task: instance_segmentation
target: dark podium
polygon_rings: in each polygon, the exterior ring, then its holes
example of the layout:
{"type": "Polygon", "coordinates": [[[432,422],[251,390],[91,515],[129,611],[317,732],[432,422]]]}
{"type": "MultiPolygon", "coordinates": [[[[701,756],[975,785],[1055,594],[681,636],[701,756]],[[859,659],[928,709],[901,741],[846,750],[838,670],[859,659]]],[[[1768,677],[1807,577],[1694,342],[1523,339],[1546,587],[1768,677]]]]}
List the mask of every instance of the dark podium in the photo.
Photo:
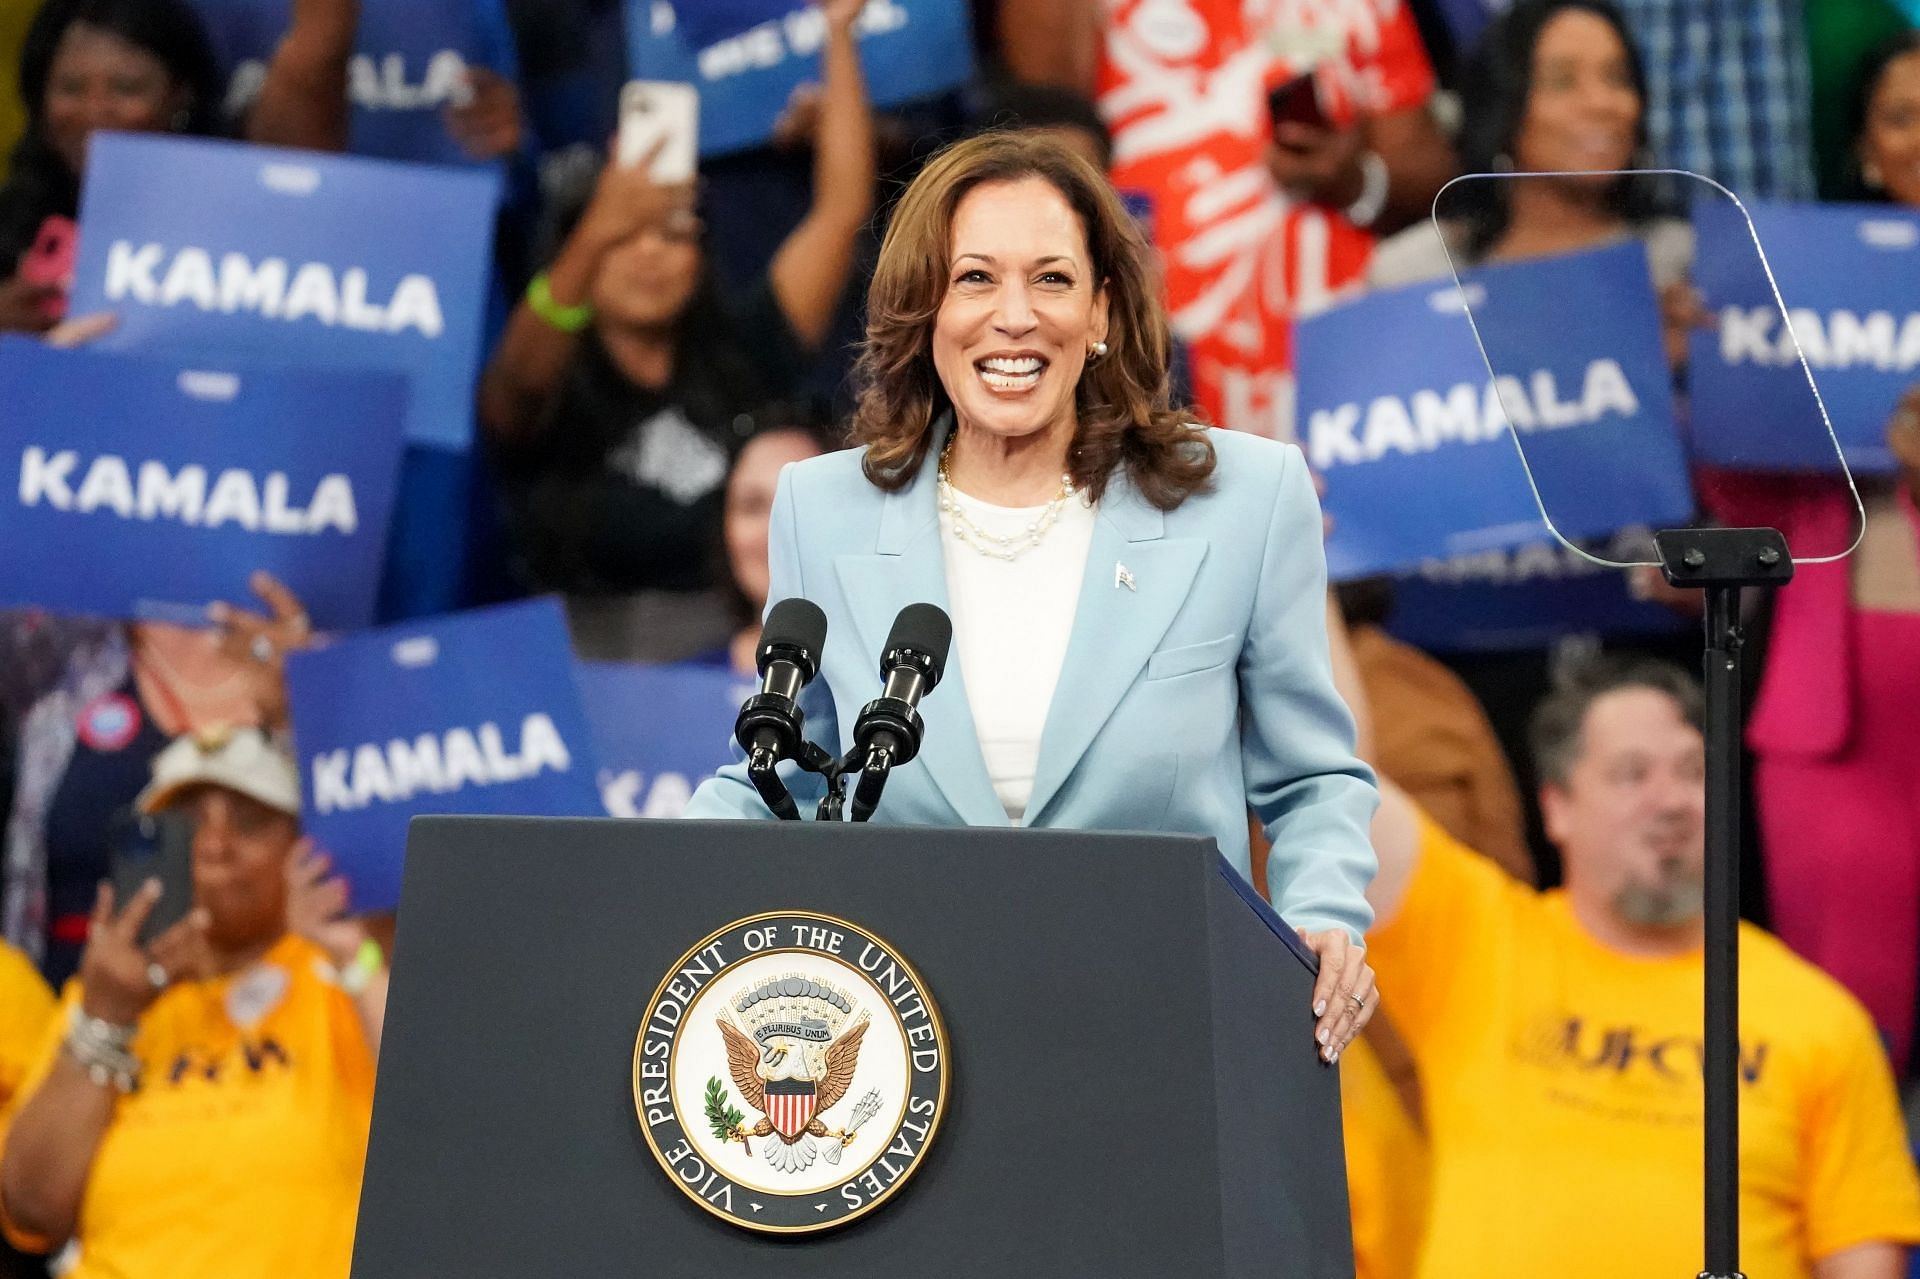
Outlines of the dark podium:
{"type": "Polygon", "coordinates": [[[1337,1073],[1320,1065],[1311,1036],[1309,960],[1296,940],[1203,839],[1062,832],[775,823],[433,818],[414,822],[352,1273],[356,1278],[612,1276],[1099,1276],[1103,1279],[1283,1275],[1296,1279],[1352,1279],[1337,1073]],[[943,1121],[916,1173],[888,1203],[835,1231],[794,1237],[759,1235],[708,1214],[671,1182],[641,1132],[632,1088],[636,1036],[656,988],[687,950],[734,920],[789,909],[843,918],[885,939],[919,972],[945,1020],[951,1074],[943,1121]]]}

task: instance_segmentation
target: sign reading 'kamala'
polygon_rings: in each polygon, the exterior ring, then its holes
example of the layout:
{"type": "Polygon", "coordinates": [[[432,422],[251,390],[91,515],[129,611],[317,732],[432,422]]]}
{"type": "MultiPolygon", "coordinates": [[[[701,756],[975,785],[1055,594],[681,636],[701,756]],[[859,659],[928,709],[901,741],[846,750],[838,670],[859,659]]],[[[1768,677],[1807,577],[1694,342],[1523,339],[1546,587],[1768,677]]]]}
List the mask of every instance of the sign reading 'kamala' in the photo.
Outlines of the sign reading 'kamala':
{"type": "Polygon", "coordinates": [[[254,360],[304,367],[375,368],[406,373],[411,387],[407,441],[464,449],[472,435],[472,389],[479,359],[498,180],[495,174],[191,139],[101,133],[90,142],[71,314],[113,312],[119,323],[98,347],[163,354],[195,360],[254,360]]]}
{"type": "Polygon", "coordinates": [[[305,784],[307,830],[333,857],[348,881],[357,911],[392,909],[398,902],[407,824],[421,814],[600,815],[595,754],[576,690],[566,625],[556,602],[543,599],[362,633],[289,658],[287,673],[296,748],[305,784]]]}
{"type": "Polygon", "coordinates": [[[183,616],[197,620],[211,600],[252,601],[247,579],[256,568],[270,571],[296,592],[320,628],[364,626],[371,617],[399,461],[407,389],[398,374],[182,368],[175,362],[95,352],[54,350],[23,338],[0,341],[0,464],[10,473],[0,493],[0,602],[112,617],[183,616]]]}
{"type": "Polygon", "coordinates": [[[1748,228],[1738,209],[1719,200],[1696,210],[1697,283],[1717,323],[1693,336],[1690,373],[1693,443],[1699,459],[1719,466],[1760,470],[1837,471],[1841,461],[1815,403],[1800,356],[1817,380],[1838,443],[1849,467],[1880,473],[1896,468],[1885,434],[1899,397],[1920,378],[1920,214],[1894,206],[1755,204],[1749,208],[1753,231],[1765,246],[1786,311],[1784,318],[1753,250],[1748,228]]]}
{"type": "Polygon", "coordinates": [[[1693,503],[1673,418],[1669,381],[1644,248],[1630,243],[1579,254],[1479,268],[1458,287],[1451,281],[1378,292],[1300,321],[1295,332],[1301,444],[1326,483],[1325,506],[1334,523],[1327,547],[1330,574],[1343,580],[1402,569],[1436,558],[1508,548],[1539,540],[1546,532],[1528,475],[1529,462],[1555,526],[1571,537],[1602,537],[1629,523],[1665,524],[1686,519],[1693,503]],[[1463,307],[1471,307],[1493,366],[1491,376],[1463,307]],[[1516,433],[1526,450],[1525,463],[1513,447],[1516,433]]]}

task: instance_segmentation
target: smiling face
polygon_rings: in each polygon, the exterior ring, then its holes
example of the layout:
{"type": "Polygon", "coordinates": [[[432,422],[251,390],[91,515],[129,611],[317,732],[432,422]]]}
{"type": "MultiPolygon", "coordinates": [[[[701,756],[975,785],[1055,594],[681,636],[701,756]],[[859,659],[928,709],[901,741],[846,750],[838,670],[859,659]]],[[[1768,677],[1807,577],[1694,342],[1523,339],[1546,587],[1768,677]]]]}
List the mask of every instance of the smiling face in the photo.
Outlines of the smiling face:
{"type": "Polygon", "coordinates": [[[1633,927],[1672,928],[1692,922],[1703,910],[1704,809],[1704,740],[1672,696],[1652,688],[1627,686],[1593,699],[1581,726],[1577,752],[1563,783],[1544,786],[1540,796],[1547,834],[1563,853],[1569,892],[1633,927]]]}
{"type": "Polygon", "coordinates": [[[190,98],[157,57],[110,32],[82,22],[73,22],[61,36],[50,67],[43,106],[47,141],[75,173],[84,173],[88,144],[95,131],[168,132],[190,98]]]}
{"type": "Polygon", "coordinates": [[[1629,51],[1612,25],[1594,13],[1571,9],[1555,15],[1541,29],[1533,51],[1526,111],[1512,151],[1518,169],[1533,172],[1602,172],[1631,167],[1643,105],[1635,87],[1629,51]]]}
{"type": "Polygon", "coordinates": [[[1883,189],[1892,201],[1911,207],[1920,207],[1920,50],[1893,58],[1881,74],[1869,100],[1859,148],[1863,171],[1883,189]]]}
{"type": "Polygon", "coordinates": [[[1064,450],[1077,427],[1075,393],[1092,345],[1107,336],[1108,302],[1104,283],[1095,278],[1083,222],[1057,188],[1041,177],[977,185],[961,199],[952,218],[946,291],[935,318],[932,344],[935,369],[954,406],[960,428],[1010,439],[1057,433],[1064,450]]]}

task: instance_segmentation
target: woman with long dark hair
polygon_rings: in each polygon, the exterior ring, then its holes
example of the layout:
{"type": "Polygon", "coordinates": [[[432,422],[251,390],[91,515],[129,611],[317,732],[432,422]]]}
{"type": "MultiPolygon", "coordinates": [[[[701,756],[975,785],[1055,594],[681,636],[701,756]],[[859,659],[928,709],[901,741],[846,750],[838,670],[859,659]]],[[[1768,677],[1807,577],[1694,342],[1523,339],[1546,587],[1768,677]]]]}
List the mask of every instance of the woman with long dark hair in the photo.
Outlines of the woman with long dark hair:
{"type": "Polygon", "coordinates": [[[725,642],[735,626],[718,551],[726,480],[733,458],[752,431],[752,411],[795,392],[841,301],[861,228],[871,214],[875,177],[872,124],[851,29],[864,0],[828,0],[811,209],[774,254],[763,281],[730,297],[721,295],[691,186],[654,183],[645,164],[607,166],[583,212],[515,312],[481,383],[479,417],[503,477],[516,578],[521,587],[564,594],[581,655],[607,660],[679,660],[725,642]]]}
{"type": "Polygon", "coordinates": [[[1655,281],[1663,286],[1681,281],[1691,256],[1692,238],[1685,222],[1662,216],[1655,179],[1642,175],[1593,177],[1646,167],[1646,82],[1641,60],[1620,12],[1610,0],[1523,0],[1486,30],[1463,76],[1463,121],[1458,145],[1464,173],[1556,175],[1459,183],[1443,194],[1440,226],[1427,219],[1380,245],[1369,269],[1369,284],[1380,288],[1448,276],[1450,258],[1461,266],[1491,260],[1519,259],[1584,249],[1637,235],[1647,243],[1655,281]]]}
{"type": "MultiPolygon", "coordinates": [[[[9,176],[0,194],[0,330],[43,332],[61,319],[89,140],[97,130],[208,135],[217,133],[222,80],[204,26],[186,0],[48,0],[27,32],[18,82],[29,113],[27,130],[12,156],[9,176]]],[[[269,67],[266,84],[242,131],[250,141],[336,150],[345,144],[346,69],[358,16],[358,0],[293,0],[291,23],[269,67]]]]}
{"type": "MultiPolygon", "coordinates": [[[[769,599],[803,594],[826,612],[833,637],[804,696],[807,726],[834,751],[845,751],[879,665],[888,623],[905,605],[926,600],[951,610],[952,661],[926,704],[926,734],[913,768],[895,773],[878,817],[894,824],[1181,832],[1211,836],[1242,875],[1251,876],[1247,814],[1251,807],[1274,847],[1265,871],[1272,903],[1322,960],[1312,1007],[1318,1052],[1332,1063],[1379,1004],[1361,940],[1371,914],[1363,893],[1376,868],[1366,828],[1377,799],[1370,771],[1354,756],[1355,726],[1331,679],[1319,506],[1300,450],[1239,432],[1204,429],[1168,396],[1168,327],[1143,237],[1102,173],[1063,142],[1012,130],[973,137],[942,152],[915,178],[893,212],[869,294],[853,439],[860,446],[787,467],[770,516],[769,599]]],[[[687,816],[769,818],[742,761],[698,789],[687,816]]],[[[795,798],[811,803],[820,788],[796,776],[795,798]]]]}

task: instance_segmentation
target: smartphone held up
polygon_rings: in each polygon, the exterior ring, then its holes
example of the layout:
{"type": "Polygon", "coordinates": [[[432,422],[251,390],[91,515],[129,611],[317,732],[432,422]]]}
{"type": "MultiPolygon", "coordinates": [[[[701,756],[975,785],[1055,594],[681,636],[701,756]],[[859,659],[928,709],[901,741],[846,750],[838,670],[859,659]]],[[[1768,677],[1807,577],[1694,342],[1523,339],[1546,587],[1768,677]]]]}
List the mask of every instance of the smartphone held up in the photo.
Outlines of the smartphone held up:
{"type": "Polygon", "coordinates": [[[615,162],[621,168],[633,168],[651,154],[648,175],[652,181],[665,185],[694,181],[698,151],[698,90],[693,84],[638,80],[627,83],[621,91],[615,162]]]}

